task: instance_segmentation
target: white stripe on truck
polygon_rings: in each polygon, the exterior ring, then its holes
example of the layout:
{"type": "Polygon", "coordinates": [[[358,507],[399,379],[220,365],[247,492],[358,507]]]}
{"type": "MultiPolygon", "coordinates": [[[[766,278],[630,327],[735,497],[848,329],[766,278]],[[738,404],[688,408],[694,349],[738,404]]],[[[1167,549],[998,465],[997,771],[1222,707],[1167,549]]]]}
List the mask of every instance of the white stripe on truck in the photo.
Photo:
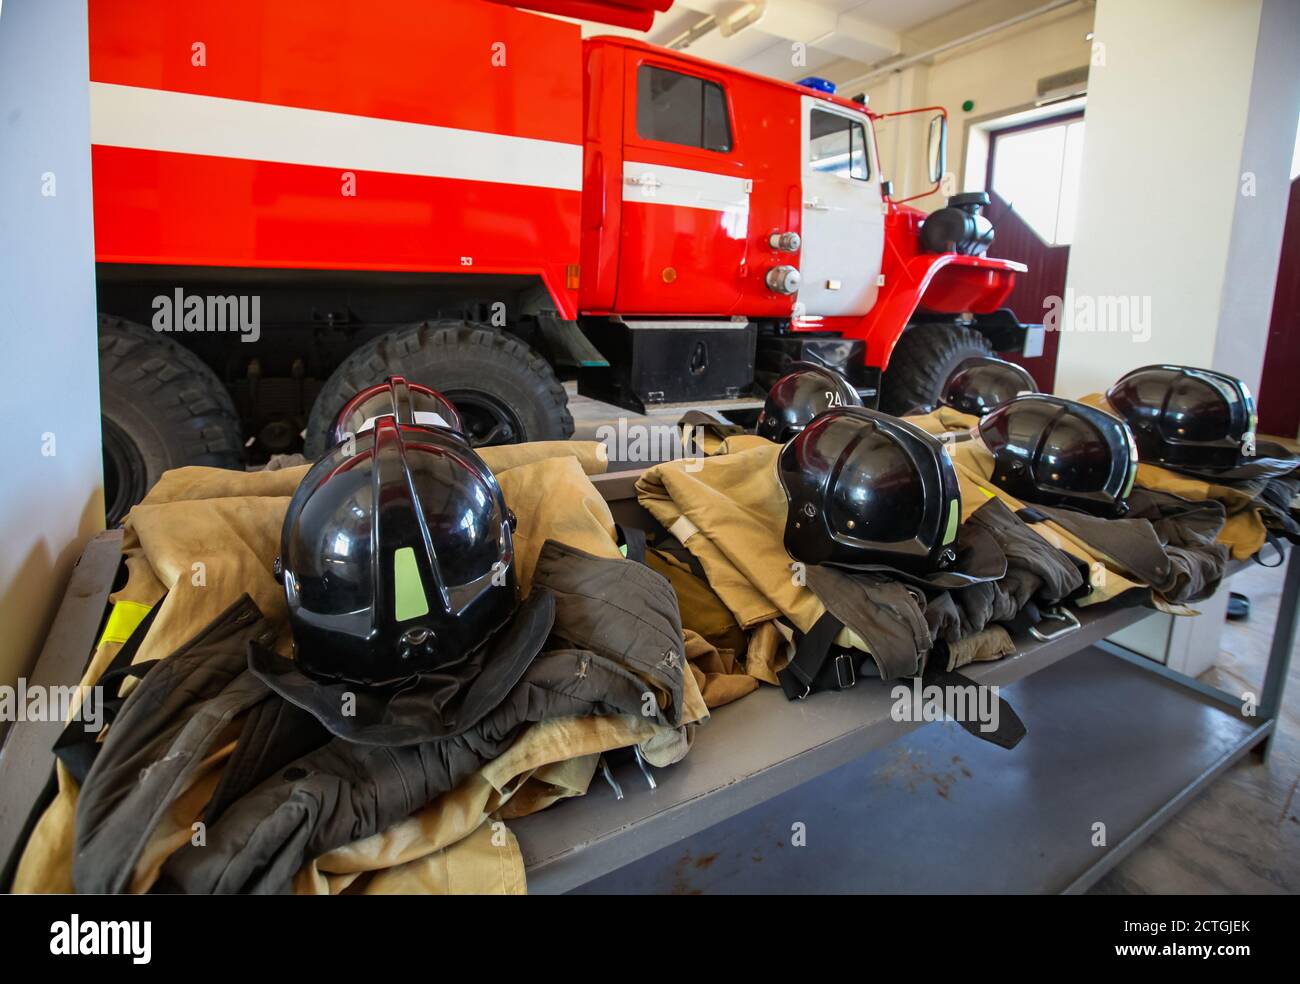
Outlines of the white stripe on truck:
{"type": "Polygon", "coordinates": [[[582,183],[582,145],[537,139],[116,84],[90,82],[91,143],[100,145],[351,170],[393,173],[580,191],[582,183]]]}
{"type": "Polygon", "coordinates": [[[749,205],[750,180],[715,173],[625,160],[623,167],[623,200],[628,201],[705,209],[747,216],[749,205]]]}

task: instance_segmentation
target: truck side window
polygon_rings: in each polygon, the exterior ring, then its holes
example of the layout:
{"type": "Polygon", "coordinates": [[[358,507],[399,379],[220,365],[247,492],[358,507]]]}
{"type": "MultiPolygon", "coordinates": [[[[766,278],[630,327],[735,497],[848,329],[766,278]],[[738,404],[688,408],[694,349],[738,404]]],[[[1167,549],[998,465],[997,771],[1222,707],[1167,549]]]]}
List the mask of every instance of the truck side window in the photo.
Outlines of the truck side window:
{"type": "Polygon", "coordinates": [[[865,128],[862,123],[839,114],[813,109],[810,118],[810,162],[814,170],[846,178],[867,181],[870,176],[869,159],[866,151],[865,128]]]}
{"type": "Polygon", "coordinates": [[[637,135],[642,138],[721,152],[729,152],[733,146],[724,91],[720,85],[695,77],[648,65],[643,65],[638,68],[637,93],[637,135]]]}

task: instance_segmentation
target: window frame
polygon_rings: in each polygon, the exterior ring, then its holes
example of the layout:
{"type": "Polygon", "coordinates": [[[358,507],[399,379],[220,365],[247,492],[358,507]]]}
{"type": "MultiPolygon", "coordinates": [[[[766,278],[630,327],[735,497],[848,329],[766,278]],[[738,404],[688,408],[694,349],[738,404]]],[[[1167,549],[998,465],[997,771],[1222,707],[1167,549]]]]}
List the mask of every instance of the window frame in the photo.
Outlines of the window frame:
{"type": "MultiPolygon", "coordinates": [[[[990,128],[988,132],[989,145],[984,180],[984,190],[991,195],[995,193],[1006,203],[1005,197],[994,188],[993,181],[998,142],[1004,136],[1040,129],[1045,129],[1056,126],[1067,126],[1073,122],[1085,120],[1086,106],[1054,115],[999,128],[990,128]]],[[[1072,244],[1058,243],[1043,239],[1044,244],[1050,248],[1067,247],[1072,244]]],[[[1034,234],[1038,235],[1037,230],[1033,230],[1034,234]]]]}
{"type": "Polygon", "coordinates": [[[838,107],[831,108],[814,102],[809,108],[808,125],[808,149],[809,157],[805,162],[811,171],[841,180],[869,184],[873,181],[874,173],[872,146],[874,142],[874,131],[868,127],[868,120],[865,116],[861,118],[844,111],[838,111],[838,107]],[[811,156],[814,138],[813,133],[813,114],[819,112],[843,120],[848,126],[850,135],[849,150],[849,159],[850,173],[846,175],[832,172],[816,170],[811,156]],[[866,168],[866,175],[858,178],[851,173],[853,149],[853,127],[860,128],[862,136],[862,153],[866,168]]]}
{"type": "MultiPolygon", "coordinates": [[[[735,116],[730,89],[724,80],[704,72],[684,71],[683,66],[650,58],[638,60],[632,67],[632,76],[630,88],[632,103],[629,123],[630,135],[639,143],[672,149],[676,152],[704,155],[714,158],[733,156],[737,150],[738,136],[734,122],[735,116]],[[641,101],[641,72],[646,69],[653,69],[700,81],[703,86],[713,85],[721,91],[729,147],[723,150],[695,144],[687,144],[664,140],[643,134],[639,128],[641,101]]],[[[707,90],[701,89],[701,130],[704,125],[704,114],[707,101],[704,94],[707,90]]]]}

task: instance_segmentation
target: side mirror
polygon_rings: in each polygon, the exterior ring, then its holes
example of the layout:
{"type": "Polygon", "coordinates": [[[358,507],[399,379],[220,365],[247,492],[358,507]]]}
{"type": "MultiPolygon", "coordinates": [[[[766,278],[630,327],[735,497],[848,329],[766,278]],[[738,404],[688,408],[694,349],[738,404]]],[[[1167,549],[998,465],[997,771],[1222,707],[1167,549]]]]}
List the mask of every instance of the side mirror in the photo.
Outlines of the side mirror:
{"type": "Polygon", "coordinates": [[[893,189],[892,180],[882,180],[880,183],[880,188],[882,197],[887,198],[892,198],[893,194],[893,189]]]}
{"type": "Polygon", "coordinates": [[[946,171],[947,151],[947,119],[945,114],[939,113],[930,120],[927,157],[929,169],[928,175],[931,184],[938,185],[946,171]]]}

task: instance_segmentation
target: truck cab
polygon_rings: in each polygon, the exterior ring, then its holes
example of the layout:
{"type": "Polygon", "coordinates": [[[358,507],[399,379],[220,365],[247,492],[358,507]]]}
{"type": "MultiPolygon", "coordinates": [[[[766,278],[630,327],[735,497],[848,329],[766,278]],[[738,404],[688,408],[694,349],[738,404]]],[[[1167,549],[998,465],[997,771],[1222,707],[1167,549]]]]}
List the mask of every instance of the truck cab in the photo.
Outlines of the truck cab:
{"type": "MultiPolygon", "coordinates": [[[[934,284],[940,266],[915,247],[924,213],[890,201],[882,175],[873,116],[863,101],[844,99],[821,79],[792,84],[718,65],[626,38],[600,37],[585,41],[583,238],[579,301],[584,331],[598,349],[616,351],[618,364],[584,373],[581,391],[642,411],[651,404],[736,399],[747,387],[738,370],[736,331],[750,331],[761,384],[764,365],[779,367],[795,358],[828,358],[873,397],[894,345],[924,296],[936,314],[989,314],[1005,299],[1018,265],[971,255],[934,284]],[[729,355],[710,380],[713,349],[729,355]]],[[[940,110],[936,140],[943,142],[946,122],[940,110]]]]}
{"type": "Polygon", "coordinates": [[[798,302],[804,315],[841,317],[866,314],[875,298],[882,251],[884,217],[871,120],[864,106],[822,92],[740,72],[628,39],[598,38],[586,42],[586,130],[584,142],[583,281],[579,304],[584,313],[615,312],[623,315],[744,316],[754,318],[790,319],[798,302]],[[799,271],[799,276],[778,281],[771,273],[784,267],[799,271]]]}

